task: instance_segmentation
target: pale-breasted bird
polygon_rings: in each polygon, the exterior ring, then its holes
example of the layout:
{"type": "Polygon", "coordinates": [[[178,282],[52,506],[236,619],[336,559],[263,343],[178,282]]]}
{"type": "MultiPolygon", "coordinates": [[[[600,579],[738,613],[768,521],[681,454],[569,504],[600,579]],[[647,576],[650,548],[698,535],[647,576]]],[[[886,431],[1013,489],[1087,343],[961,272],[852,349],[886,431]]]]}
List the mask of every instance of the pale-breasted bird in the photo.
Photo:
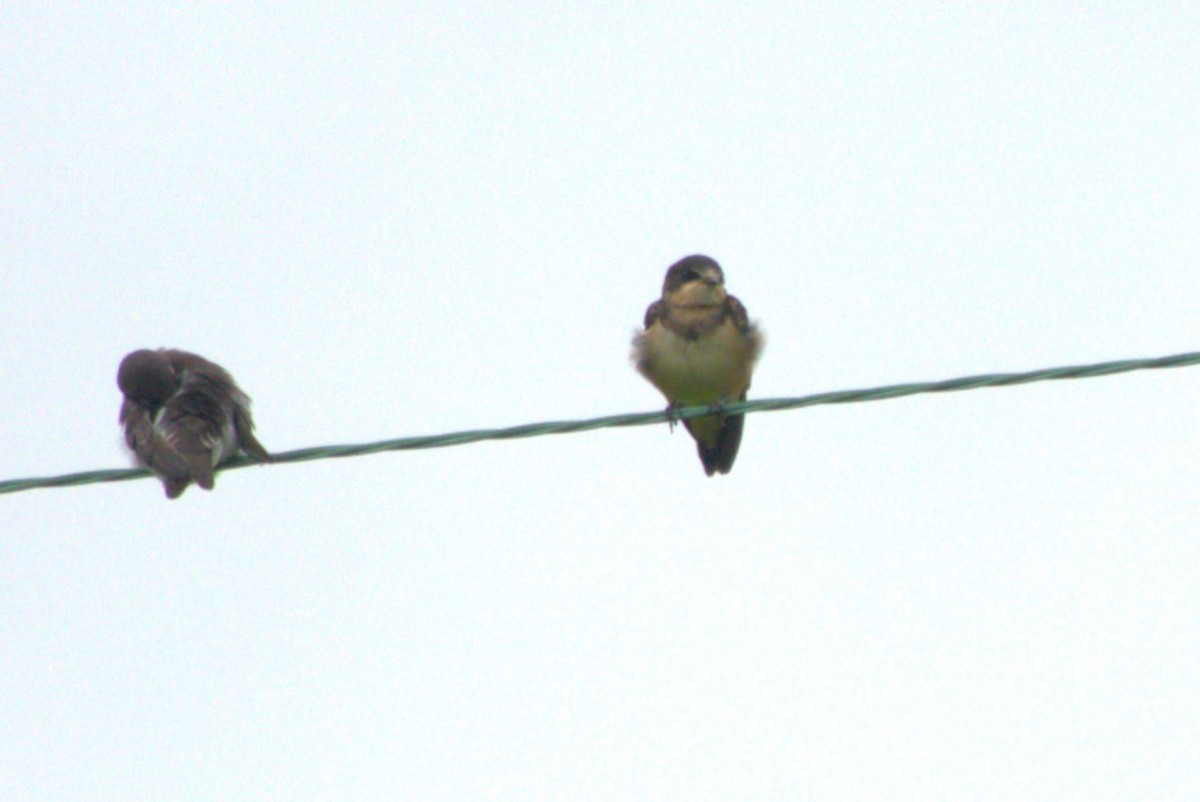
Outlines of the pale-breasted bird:
{"type": "Polygon", "coordinates": [[[119,416],[126,442],[140,464],[152,470],[162,481],[168,499],[178,498],[192,481],[208,491],[214,487],[214,467],[241,451],[260,461],[270,461],[270,455],[254,436],[249,397],[237,386],[230,374],[218,365],[192,353],[171,349],[133,351],[123,359],[118,370],[117,383],[124,397],[119,416]]]}
{"type": "Polygon", "coordinates": [[[713,406],[716,414],[683,421],[695,441],[706,475],[730,472],[741,442],[744,415],[727,415],[720,409],[724,404],[745,400],[755,365],[765,341],[756,324],[749,321],[745,307],[725,290],[723,271],[716,261],[706,256],[694,255],[679,260],[667,270],[660,299],[650,305],[645,314],[644,329],[634,335],[632,358],[638,370],[669,400],[668,411],[687,406],[713,406]]]}

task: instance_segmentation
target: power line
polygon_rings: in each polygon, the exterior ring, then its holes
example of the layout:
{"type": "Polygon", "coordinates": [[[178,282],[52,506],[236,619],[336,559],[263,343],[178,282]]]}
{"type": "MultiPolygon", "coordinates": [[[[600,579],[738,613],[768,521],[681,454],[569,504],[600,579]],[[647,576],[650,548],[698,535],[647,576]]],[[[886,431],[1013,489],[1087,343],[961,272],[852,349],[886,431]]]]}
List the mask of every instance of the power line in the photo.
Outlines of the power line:
{"type": "MultiPolygon", "coordinates": [[[[724,405],[725,412],[731,414],[787,410],[820,405],[877,401],[927,393],[953,392],[988,387],[1003,387],[1043,381],[1097,377],[1142,370],[1184,367],[1200,365],[1200,351],[1163,357],[1114,361],[1085,365],[1042,369],[1027,372],[986,374],[939,381],[901,384],[862,389],[838,391],[798,397],[753,400],[724,405]]],[[[579,432],[598,429],[646,425],[668,421],[667,412],[660,411],[626,414],[579,420],[535,423],[504,428],[463,431],[444,434],[393,439],[369,443],[312,447],[274,454],[272,463],[284,463],[357,456],[382,452],[446,447],[488,440],[502,440],[579,432]]],[[[59,487],[132,480],[150,476],[148,469],[136,468],[91,471],[51,477],[29,478],[0,481],[0,495],[39,488],[59,487]]],[[[675,419],[688,419],[713,414],[710,407],[691,407],[677,410],[675,419]]],[[[220,470],[240,468],[260,464],[243,455],[222,463],[220,470]]]]}

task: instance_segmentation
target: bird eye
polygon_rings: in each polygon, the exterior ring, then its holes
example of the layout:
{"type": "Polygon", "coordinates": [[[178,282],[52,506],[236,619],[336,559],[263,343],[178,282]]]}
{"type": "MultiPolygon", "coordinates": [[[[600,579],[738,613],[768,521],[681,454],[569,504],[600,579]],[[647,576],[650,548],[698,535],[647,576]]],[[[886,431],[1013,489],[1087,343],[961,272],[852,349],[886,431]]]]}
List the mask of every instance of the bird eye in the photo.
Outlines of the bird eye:
{"type": "Polygon", "coordinates": [[[682,274],[682,277],[685,282],[695,280],[699,278],[699,274],[694,270],[689,268],[684,270],[682,274]]]}

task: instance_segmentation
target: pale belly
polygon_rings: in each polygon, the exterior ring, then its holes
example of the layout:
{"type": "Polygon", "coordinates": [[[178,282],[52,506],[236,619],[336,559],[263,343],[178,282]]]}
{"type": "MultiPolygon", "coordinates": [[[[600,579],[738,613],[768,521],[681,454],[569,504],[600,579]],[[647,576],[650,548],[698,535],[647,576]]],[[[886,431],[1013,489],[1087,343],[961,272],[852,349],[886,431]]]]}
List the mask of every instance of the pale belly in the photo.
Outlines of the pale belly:
{"type": "Polygon", "coordinates": [[[720,327],[707,336],[688,341],[662,325],[652,326],[640,339],[638,361],[639,369],[670,401],[684,405],[700,405],[737,400],[748,387],[756,355],[754,345],[730,323],[720,327]]]}

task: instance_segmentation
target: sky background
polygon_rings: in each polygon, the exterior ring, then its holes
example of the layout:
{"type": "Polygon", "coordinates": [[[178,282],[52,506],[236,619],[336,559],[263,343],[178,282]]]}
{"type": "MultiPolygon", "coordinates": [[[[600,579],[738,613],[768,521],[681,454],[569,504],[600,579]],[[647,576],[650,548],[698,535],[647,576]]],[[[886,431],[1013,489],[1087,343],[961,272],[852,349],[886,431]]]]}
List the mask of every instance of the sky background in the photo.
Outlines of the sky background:
{"type": "MultiPolygon", "coordinates": [[[[1200,7],[1193,3],[819,4],[192,4],[10,3],[0,13],[0,291],[1,479],[127,466],[117,427],[116,365],[136,347],[185,347],[223,364],[253,398],[259,438],[271,451],[663,408],[663,399],[628,363],[629,340],[673,260],[709,253],[769,338],[750,396],[770,397],[1200,350],[1200,7]]],[[[687,434],[664,425],[240,470],[170,503],[150,479],[0,496],[0,796],[6,800],[321,799],[530,800],[1193,799],[1200,795],[1200,368],[749,416],[733,473],[706,479],[687,434]]]]}

